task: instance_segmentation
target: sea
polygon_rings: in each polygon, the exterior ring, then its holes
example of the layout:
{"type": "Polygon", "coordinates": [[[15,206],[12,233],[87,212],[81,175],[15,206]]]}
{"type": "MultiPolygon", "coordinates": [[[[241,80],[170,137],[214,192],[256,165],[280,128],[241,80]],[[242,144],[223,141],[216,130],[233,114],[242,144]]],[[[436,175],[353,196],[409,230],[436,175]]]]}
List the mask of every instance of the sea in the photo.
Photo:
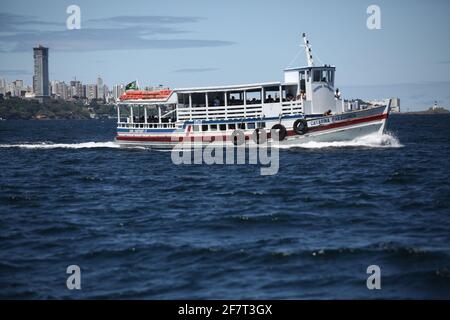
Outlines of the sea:
{"type": "Polygon", "coordinates": [[[261,175],[260,165],[174,164],[170,152],[138,148],[120,148],[114,143],[115,120],[0,121],[0,298],[7,299],[450,299],[450,115],[391,115],[385,135],[374,135],[348,142],[309,143],[304,146],[279,150],[279,172],[273,175],[261,175]],[[77,288],[73,288],[74,265],[78,269],[77,288]]]}

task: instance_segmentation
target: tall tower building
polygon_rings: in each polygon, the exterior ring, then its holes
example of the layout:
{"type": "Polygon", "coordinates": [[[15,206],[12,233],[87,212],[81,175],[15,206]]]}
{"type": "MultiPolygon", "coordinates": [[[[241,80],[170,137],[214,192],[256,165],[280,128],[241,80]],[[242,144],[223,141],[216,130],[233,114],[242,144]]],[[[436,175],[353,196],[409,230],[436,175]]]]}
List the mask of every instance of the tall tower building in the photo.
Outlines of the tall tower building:
{"type": "Polygon", "coordinates": [[[33,85],[33,89],[35,96],[40,97],[45,97],[49,96],[49,83],[48,60],[48,49],[40,45],[33,49],[34,53],[34,68],[33,85]]]}

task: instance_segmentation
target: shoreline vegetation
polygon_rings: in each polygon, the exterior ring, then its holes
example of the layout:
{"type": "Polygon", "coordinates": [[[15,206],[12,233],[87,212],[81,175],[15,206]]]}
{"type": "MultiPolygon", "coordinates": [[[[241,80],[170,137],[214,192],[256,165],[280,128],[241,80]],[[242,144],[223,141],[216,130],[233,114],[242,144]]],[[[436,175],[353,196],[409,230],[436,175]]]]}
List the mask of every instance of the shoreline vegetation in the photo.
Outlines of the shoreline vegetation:
{"type": "Polygon", "coordinates": [[[94,100],[88,105],[78,101],[74,101],[50,100],[41,104],[38,100],[26,100],[18,98],[10,98],[6,99],[0,100],[0,119],[9,120],[71,120],[106,119],[116,117],[116,109],[114,105],[102,104],[94,100]]]}

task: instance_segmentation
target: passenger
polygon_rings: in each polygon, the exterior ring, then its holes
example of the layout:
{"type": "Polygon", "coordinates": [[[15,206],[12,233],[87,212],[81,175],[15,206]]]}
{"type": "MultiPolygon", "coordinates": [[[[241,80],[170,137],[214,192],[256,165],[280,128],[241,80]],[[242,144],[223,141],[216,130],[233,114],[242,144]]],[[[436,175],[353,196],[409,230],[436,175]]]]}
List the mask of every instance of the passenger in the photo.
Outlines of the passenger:
{"type": "Polygon", "coordinates": [[[220,106],[220,99],[216,96],[213,101],[213,105],[216,106],[220,106]]]}
{"type": "Polygon", "coordinates": [[[235,97],[233,95],[230,100],[230,105],[235,105],[236,103],[235,97]]]}
{"type": "Polygon", "coordinates": [[[293,96],[293,95],[289,93],[287,96],[287,101],[292,101],[294,97],[293,96]]]}
{"type": "Polygon", "coordinates": [[[274,101],[274,100],[270,94],[266,100],[267,103],[273,103],[274,101]]]}
{"type": "Polygon", "coordinates": [[[339,88],[337,88],[335,92],[335,98],[340,99],[341,95],[340,90],[339,92],[339,88]]]}
{"type": "Polygon", "coordinates": [[[306,94],[304,90],[301,90],[300,96],[302,100],[305,100],[306,98],[306,94]]]}
{"type": "Polygon", "coordinates": [[[256,98],[254,98],[251,100],[251,104],[256,104],[257,102],[256,98]]]}
{"type": "Polygon", "coordinates": [[[324,116],[328,116],[332,114],[332,112],[333,111],[329,110],[325,112],[324,115],[324,116]]]}

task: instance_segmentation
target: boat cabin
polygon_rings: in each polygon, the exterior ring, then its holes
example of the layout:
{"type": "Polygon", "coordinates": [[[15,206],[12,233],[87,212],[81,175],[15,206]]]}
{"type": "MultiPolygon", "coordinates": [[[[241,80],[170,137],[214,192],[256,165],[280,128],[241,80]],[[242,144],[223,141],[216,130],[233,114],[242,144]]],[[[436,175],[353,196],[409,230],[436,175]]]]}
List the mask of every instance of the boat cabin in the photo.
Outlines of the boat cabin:
{"type": "Polygon", "coordinates": [[[298,87],[298,91],[305,94],[305,99],[304,110],[305,114],[322,114],[330,110],[333,112],[337,112],[335,97],[336,94],[334,86],[335,71],[335,67],[326,65],[322,66],[314,66],[285,69],[284,72],[284,81],[286,85],[293,85],[298,87]]]}

